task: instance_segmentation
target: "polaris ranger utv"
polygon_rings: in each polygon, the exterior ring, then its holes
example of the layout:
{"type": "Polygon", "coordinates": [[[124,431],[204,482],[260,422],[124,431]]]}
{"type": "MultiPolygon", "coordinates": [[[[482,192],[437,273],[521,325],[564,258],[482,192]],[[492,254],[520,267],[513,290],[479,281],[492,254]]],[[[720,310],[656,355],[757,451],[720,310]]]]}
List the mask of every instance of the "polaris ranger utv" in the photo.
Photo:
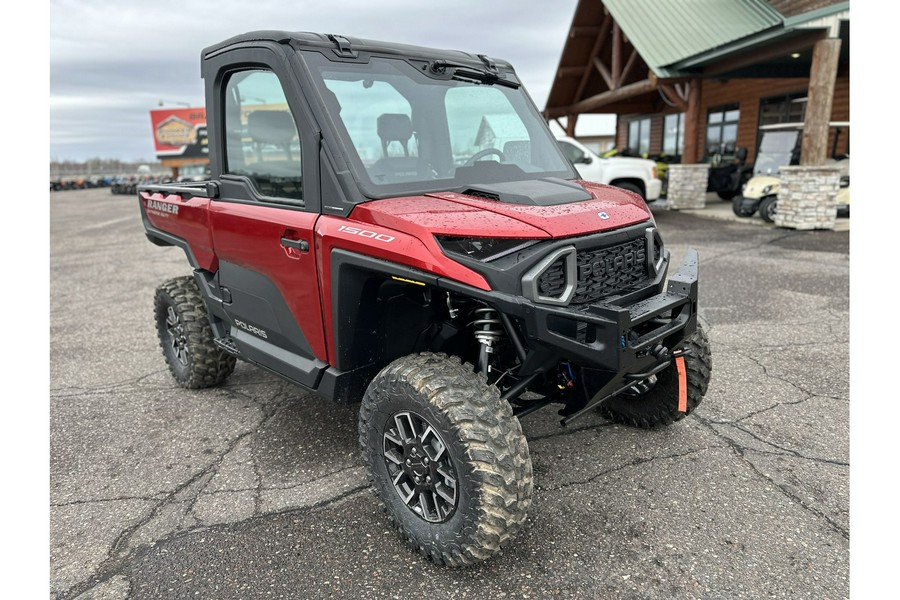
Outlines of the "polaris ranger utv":
{"type": "Polygon", "coordinates": [[[222,384],[239,358],[269,370],[307,389],[341,402],[361,402],[357,431],[371,484],[395,527],[413,548],[440,565],[461,566],[493,556],[524,525],[532,494],[532,464],[519,419],[541,407],[558,403],[563,425],[594,409],[611,421],[646,428],[671,424],[697,408],[707,389],[711,366],[708,341],[697,320],[698,256],[690,249],[680,269],[669,275],[669,257],[647,205],[636,193],[579,180],[508,63],[478,55],[320,34],[261,31],[235,37],[201,52],[209,123],[210,181],[140,187],[138,197],[147,237],[153,244],[183,248],[193,273],[164,283],[155,292],[155,318],[163,353],[176,382],[187,389],[222,384]]]}

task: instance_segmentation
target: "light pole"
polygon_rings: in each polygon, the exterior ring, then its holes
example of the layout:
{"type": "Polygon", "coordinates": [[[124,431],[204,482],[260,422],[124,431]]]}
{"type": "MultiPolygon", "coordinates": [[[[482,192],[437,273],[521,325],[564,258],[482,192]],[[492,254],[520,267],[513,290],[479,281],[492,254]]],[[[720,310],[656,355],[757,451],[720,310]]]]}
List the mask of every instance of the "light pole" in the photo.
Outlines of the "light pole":
{"type": "Polygon", "coordinates": [[[158,102],[158,106],[162,107],[165,104],[175,104],[184,106],[190,108],[192,104],[185,102],[181,101],[177,101],[167,100],[160,99],[158,102]]]}

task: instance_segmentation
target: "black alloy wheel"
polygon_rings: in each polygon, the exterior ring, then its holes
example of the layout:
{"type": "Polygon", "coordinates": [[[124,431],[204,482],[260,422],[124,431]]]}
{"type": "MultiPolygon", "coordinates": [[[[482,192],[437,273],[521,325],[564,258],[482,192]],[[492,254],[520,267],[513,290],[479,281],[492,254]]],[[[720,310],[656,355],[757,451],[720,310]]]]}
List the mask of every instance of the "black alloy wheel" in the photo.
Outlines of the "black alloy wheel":
{"type": "Polygon", "coordinates": [[[385,426],[383,437],[383,457],[394,488],[406,506],[419,517],[431,523],[440,523],[451,517],[456,509],[458,498],[458,477],[446,445],[434,427],[421,415],[407,410],[394,414],[385,426]]]}
{"type": "Polygon", "coordinates": [[[185,332],[184,325],[175,310],[174,306],[168,306],[165,323],[167,336],[163,343],[169,345],[172,355],[178,363],[184,367],[188,367],[188,341],[185,332]]]}

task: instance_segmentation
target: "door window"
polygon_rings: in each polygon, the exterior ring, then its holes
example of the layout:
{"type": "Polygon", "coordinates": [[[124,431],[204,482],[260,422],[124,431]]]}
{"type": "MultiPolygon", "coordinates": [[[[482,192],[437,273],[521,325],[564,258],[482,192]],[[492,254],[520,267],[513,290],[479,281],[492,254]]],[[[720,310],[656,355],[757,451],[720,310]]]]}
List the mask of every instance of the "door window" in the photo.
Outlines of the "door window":
{"type": "Polygon", "coordinates": [[[650,141],[650,118],[636,119],[629,122],[627,148],[632,155],[641,156],[646,156],[649,151],[650,141]]]}
{"type": "Polygon", "coordinates": [[[664,120],[663,143],[663,153],[671,157],[679,158],[683,152],[684,140],[684,113],[666,115],[664,120]]]}
{"type": "Polygon", "coordinates": [[[714,159],[717,155],[720,159],[733,158],[736,152],[738,123],[740,119],[740,111],[737,105],[711,109],[708,114],[706,153],[707,158],[714,159]]]}
{"type": "Polygon", "coordinates": [[[291,113],[281,85],[275,73],[265,70],[249,70],[230,74],[225,87],[225,136],[226,140],[225,173],[248,177],[260,195],[302,201],[301,156],[298,130],[291,113]]]}

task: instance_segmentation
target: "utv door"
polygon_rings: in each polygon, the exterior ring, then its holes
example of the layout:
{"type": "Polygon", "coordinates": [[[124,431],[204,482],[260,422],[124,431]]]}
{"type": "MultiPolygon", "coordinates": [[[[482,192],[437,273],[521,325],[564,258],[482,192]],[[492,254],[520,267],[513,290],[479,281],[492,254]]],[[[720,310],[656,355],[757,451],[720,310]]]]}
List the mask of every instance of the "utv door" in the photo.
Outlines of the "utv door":
{"type": "Polygon", "coordinates": [[[231,336],[244,357],[310,388],[316,388],[328,359],[325,346],[313,232],[319,209],[317,181],[318,134],[293,82],[280,49],[257,48],[234,51],[217,74],[211,100],[222,108],[212,141],[211,161],[214,173],[218,173],[219,197],[210,203],[210,224],[213,246],[219,262],[217,277],[224,310],[231,322],[231,336]]]}

